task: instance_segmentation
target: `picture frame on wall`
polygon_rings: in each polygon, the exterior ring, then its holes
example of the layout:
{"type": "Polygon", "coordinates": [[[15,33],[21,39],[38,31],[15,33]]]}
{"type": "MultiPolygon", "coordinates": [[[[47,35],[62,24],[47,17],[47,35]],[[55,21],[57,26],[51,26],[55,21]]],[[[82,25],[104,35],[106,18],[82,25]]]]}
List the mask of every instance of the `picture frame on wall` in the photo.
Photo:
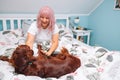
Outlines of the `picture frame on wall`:
{"type": "Polygon", "coordinates": [[[116,10],[120,10],[120,0],[115,0],[114,5],[114,9],[116,10]]]}

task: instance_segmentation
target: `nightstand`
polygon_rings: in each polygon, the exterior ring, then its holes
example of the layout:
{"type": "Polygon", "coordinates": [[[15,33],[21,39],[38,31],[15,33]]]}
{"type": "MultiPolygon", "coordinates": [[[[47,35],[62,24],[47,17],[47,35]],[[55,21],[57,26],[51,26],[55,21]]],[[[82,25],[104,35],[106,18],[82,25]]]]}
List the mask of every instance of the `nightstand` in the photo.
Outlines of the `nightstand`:
{"type": "Polygon", "coordinates": [[[82,37],[87,36],[87,44],[89,45],[90,40],[90,36],[91,30],[74,30],[72,31],[74,36],[75,35],[76,35],[76,39],[80,38],[78,37],[80,36],[84,36],[82,37]]]}

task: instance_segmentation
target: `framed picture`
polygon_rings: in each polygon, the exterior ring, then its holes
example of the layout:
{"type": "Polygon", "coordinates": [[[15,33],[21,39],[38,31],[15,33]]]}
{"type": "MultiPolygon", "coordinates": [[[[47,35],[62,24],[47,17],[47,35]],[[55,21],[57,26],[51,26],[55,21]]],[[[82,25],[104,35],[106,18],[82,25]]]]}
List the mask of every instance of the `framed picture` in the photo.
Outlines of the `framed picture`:
{"type": "Polygon", "coordinates": [[[120,0],[115,0],[114,5],[114,9],[116,10],[120,10],[120,0]]]}

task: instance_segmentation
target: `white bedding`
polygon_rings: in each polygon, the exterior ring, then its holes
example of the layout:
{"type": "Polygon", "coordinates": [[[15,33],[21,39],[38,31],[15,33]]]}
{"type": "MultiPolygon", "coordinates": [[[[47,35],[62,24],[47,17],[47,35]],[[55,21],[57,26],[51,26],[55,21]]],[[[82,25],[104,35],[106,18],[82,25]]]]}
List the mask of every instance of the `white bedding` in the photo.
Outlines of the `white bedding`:
{"type": "MultiPolygon", "coordinates": [[[[116,51],[109,51],[106,49],[102,47],[98,46],[90,46],[83,43],[79,41],[78,41],[71,36],[73,36],[69,30],[68,29],[64,29],[65,32],[60,33],[59,46],[57,50],[59,51],[62,47],[66,47],[72,55],[79,57],[81,61],[81,67],[80,67],[73,73],[67,74],[57,79],[58,78],[42,78],[35,76],[27,76],[20,74],[18,74],[14,73],[14,69],[8,62],[0,60],[0,80],[119,80],[120,78],[120,61],[119,56],[120,58],[120,52],[116,51]]],[[[25,36],[23,36],[22,31],[22,30],[18,29],[20,30],[16,30],[12,31],[5,36],[6,35],[2,35],[4,34],[2,33],[6,31],[1,31],[0,34],[1,38],[0,39],[0,55],[11,56],[11,55],[14,50],[18,45],[26,43],[25,42],[25,36]]],[[[36,44],[34,44],[34,50],[36,56],[37,54],[36,44]]]]}

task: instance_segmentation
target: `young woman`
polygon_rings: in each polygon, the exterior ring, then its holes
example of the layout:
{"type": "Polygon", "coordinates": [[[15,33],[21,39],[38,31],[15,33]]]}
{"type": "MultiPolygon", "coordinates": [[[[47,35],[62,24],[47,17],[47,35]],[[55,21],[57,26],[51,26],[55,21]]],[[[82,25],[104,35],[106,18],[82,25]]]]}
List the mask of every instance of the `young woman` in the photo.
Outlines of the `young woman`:
{"type": "Polygon", "coordinates": [[[37,17],[37,21],[33,22],[28,30],[27,36],[26,45],[30,46],[31,50],[33,47],[34,42],[37,42],[39,45],[39,42],[46,41],[50,41],[51,43],[49,50],[46,52],[44,53],[48,56],[49,56],[57,49],[58,45],[58,40],[59,36],[58,32],[59,32],[57,25],[55,23],[55,19],[54,12],[50,7],[46,6],[45,6],[41,8],[39,12],[37,17]]]}

